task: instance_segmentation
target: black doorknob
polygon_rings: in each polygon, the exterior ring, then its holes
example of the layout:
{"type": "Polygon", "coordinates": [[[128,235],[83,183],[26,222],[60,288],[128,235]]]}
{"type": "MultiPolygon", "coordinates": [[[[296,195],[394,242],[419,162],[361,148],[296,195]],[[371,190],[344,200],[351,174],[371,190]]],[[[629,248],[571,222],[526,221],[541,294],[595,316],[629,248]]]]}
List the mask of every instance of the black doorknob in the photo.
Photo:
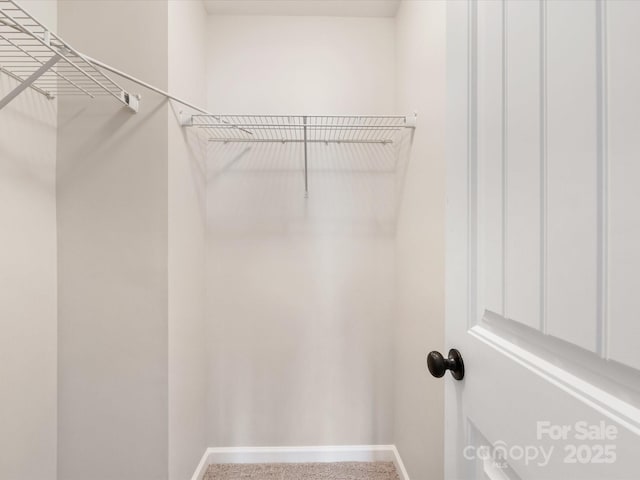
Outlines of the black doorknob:
{"type": "Polygon", "coordinates": [[[453,377],[457,380],[462,380],[464,377],[464,365],[462,357],[459,351],[455,349],[451,349],[448,354],[448,358],[444,358],[442,354],[437,351],[433,351],[428,354],[427,363],[429,371],[434,377],[439,378],[445,374],[446,370],[450,370],[453,377]]]}

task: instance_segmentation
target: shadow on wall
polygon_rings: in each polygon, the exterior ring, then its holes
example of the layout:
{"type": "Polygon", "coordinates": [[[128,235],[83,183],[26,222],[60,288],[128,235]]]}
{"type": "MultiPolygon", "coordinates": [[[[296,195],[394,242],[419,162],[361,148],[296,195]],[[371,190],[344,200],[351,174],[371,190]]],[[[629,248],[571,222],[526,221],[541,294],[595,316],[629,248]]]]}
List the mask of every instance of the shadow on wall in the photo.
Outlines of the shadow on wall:
{"type": "MultiPolygon", "coordinates": [[[[48,99],[40,94],[28,90],[22,93],[0,111],[0,158],[13,159],[23,167],[28,166],[32,174],[36,176],[42,172],[42,162],[49,168],[55,157],[55,143],[51,144],[47,142],[37,141],[39,135],[43,134],[55,136],[56,128],[56,110],[57,102],[48,99]],[[53,144],[54,149],[50,150],[53,144]]],[[[14,89],[19,84],[4,74],[0,74],[0,98],[14,89]]]]}
{"type": "Polygon", "coordinates": [[[210,446],[273,445],[387,444],[392,442],[393,394],[392,360],[395,266],[394,262],[396,219],[405,168],[398,145],[311,143],[308,148],[309,178],[309,199],[304,196],[304,145],[299,143],[210,143],[207,166],[208,223],[207,254],[210,359],[209,422],[210,446]]]}
{"type": "Polygon", "coordinates": [[[309,199],[304,199],[304,148],[302,143],[210,143],[207,159],[207,182],[209,193],[208,227],[211,234],[226,236],[242,236],[256,234],[311,234],[380,235],[393,237],[395,233],[398,207],[401,197],[411,134],[405,133],[396,144],[360,144],[310,143],[308,149],[309,199]]]}
{"type": "Polygon", "coordinates": [[[181,143],[187,149],[189,165],[191,172],[191,176],[198,200],[197,203],[200,210],[201,218],[206,219],[206,189],[207,167],[207,152],[209,143],[206,137],[198,133],[197,129],[187,128],[183,128],[181,124],[181,117],[190,113],[184,111],[182,105],[173,102],[169,102],[170,108],[170,128],[180,131],[181,143]]]}
{"type": "MultiPolygon", "coordinates": [[[[135,114],[129,110],[114,103],[113,98],[101,97],[89,100],[82,98],[66,97],[59,102],[58,130],[60,139],[66,136],[75,136],[77,140],[69,148],[65,148],[65,156],[58,161],[58,181],[64,180],[67,176],[79,174],[75,170],[101,168],[101,164],[115,155],[121,144],[137,141],[136,137],[149,141],[140,134],[144,129],[145,122],[159,115],[166,101],[164,98],[154,93],[147,93],[147,108],[135,114]],[[151,96],[155,97],[152,104],[151,96]]],[[[89,172],[85,170],[84,175],[89,172]]]]}
{"type": "MultiPolygon", "coordinates": [[[[56,358],[57,333],[56,310],[56,231],[55,175],[56,153],[56,103],[31,89],[23,92],[0,110],[0,266],[0,379],[2,386],[0,420],[0,478],[56,478],[56,388],[57,381],[56,358]]],[[[18,83],[0,72],[0,98],[15,88],[18,83]]]]}

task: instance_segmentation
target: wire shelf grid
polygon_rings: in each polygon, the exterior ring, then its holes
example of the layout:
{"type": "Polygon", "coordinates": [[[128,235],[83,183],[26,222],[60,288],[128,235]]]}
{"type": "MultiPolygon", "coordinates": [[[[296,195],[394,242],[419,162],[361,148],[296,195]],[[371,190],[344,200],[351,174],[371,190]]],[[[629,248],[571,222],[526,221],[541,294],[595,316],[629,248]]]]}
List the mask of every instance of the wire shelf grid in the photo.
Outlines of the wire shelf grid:
{"type": "Polygon", "coordinates": [[[0,0],[0,71],[29,88],[51,99],[58,95],[81,95],[93,98],[99,96],[110,96],[127,106],[131,106],[131,100],[128,93],[118,84],[95,66],[81,54],[48,29],[13,0],[0,0]]]}
{"type": "Polygon", "coordinates": [[[377,116],[367,115],[350,115],[344,116],[334,115],[314,116],[292,115],[193,115],[185,126],[203,129],[211,142],[276,142],[287,143],[291,142],[308,143],[378,143],[382,144],[393,143],[402,130],[414,127],[407,117],[398,115],[377,116]]]}
{"type": "Polygon", "coordinates": [[[398,139],[402,131],[415,128],[416,116],[384,115],[380,116],[364,115],[326,115],[322,116],[292,115],[220,115],[205,114],[191,116],[183,120],[183,126],[204,130],[210,142],[237,143],[254,142],[277,143],[299,143],[303,145],[304,162],[303,166],[305,198],[309,195],[309,158],[308,143],[360,144],[390,144],[398,139]]]}

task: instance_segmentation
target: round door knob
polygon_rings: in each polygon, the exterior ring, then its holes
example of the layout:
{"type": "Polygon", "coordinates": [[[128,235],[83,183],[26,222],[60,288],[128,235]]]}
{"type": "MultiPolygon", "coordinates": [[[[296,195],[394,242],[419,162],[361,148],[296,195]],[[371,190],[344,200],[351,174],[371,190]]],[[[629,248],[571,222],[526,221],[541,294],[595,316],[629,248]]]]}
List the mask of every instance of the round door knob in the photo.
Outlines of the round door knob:
{"type": "Polygon", "coordinates": [[[437,351],[430,352],[427,357],[427,364],[429,371],[434,377],[439,378],[443,376],[446,372],[446,370],[450,370],[453,377],[457,380],[462,380],[464,377],[464,365],[462,357],[459,351],[455,349],[451,349],[448,354],[448,358],[444,358],[442,354],[437,351]]]}

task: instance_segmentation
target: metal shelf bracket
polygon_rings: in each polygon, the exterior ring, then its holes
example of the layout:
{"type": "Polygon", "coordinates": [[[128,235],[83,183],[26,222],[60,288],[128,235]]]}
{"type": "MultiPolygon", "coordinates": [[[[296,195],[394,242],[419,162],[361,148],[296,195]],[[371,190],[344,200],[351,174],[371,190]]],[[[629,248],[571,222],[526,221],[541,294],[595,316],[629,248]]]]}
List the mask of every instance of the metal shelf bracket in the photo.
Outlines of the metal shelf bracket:
{"type": "Polygon", "coordinates": [[[59,55],[54,55],[47,61],[41,67],[20,83],[11,91],[0,100],[0,110],[3,108],[23,91],[28,88],[46,72],[54,66],[62,57],[59,55]]]}

